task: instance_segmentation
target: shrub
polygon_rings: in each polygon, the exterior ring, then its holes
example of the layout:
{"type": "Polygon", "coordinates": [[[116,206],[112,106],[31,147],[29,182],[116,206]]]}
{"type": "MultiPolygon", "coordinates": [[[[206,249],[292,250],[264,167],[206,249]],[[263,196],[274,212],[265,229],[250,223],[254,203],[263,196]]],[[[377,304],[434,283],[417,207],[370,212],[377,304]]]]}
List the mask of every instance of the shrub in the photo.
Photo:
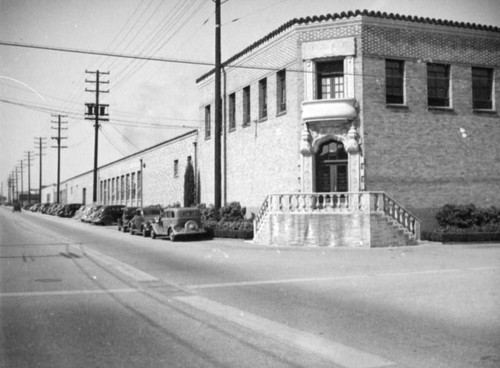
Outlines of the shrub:
{"type": "Polygon", "coordinates": [[[453,205],[447,204],[440,209],[436,215],[439,226],[446,227],[469,228],[473,226],[484,226],[490,224],[500,224],[500,210],[493,206],[487,209],[477,208],[474,204],[462,205],[453,205]]]}
{"type": "Polygon", "coordinates": [[[479,208],[472,204],[464,205],[451,205],[447,204],[440,209],[436,215],[440,228],[431,232],[422,232],[421,236],[422,240],[445,242],[490,241],[496,241],[500,240],[500,210],[493,206],[485,209],[479,208]]]}

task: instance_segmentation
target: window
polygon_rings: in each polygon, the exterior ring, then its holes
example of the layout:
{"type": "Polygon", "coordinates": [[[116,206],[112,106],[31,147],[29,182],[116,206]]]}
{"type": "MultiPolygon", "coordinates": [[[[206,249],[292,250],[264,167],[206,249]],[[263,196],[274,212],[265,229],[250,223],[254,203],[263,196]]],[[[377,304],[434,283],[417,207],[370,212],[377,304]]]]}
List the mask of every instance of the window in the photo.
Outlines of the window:
{"type": "Polygon", "coordinates": [[[140,199],[142,198],[142,180],[141,171],[138,171],[137,174],[137,198],[140,199]]]}
{"type": "Polygon", "coordinates": [[[205,139],[210,139],[211,135],[211,109],[210,105],[209,105],[205,107],[205,139]]]}
{"type": "Polygon", "coordinates": [[[107,192],[108,194],[107,187],[107,180],[104,180],[103,183],[104,189],[103,204],[107,204],[107,192]]]}
{"type": "Polygon", "coordinates": [[[316,64],[317,78],[317,99],[337,99],[344,98],[344,60],[332,60],[334,61],[323,62],[319,62],[316,64]]]}
{"type": "Polygon", "coordinates": [[[472,87],[473,109],[493,109],[492,97],[493,77],[493,69],[487,68],[480,68],[472,67],[472,87]]]}
{"type": "Polygon", "coordinates": [[[105,203],[109,204],[111,199],[111,179],[108,179],[107,182],[108,193],[107,194],[107,202],[105,203]]]}
{"type": "Polygon", "coordinates": [[[114,202],[115,200],[115,178],[112,178],[111,191],[111,201],[114,202]]]}
{"type": "Polygon", "coordinates": [[[178,169],[179,160],[174,160],[174,177],[177,178],[179,174],[178,171],[179,167],[178,169]]]}
{"type": "Polygon", "coordinates": [[[124,200],[125,198],[124,193],[125,193],[124,176],[125,175],[122,175],[120,181],[120,200],[124,200]]]}
{"type": "Polygon", "coordinates": [[[449,94],[449,87],[450,83],[449,78],[449,65],[441,64],[436,64],[429,63],[427,66],[428,92],[428,106],[433,107],[450,107],[449,94]]]}
{"type": "Polygon", "coordinates": [[[131,198],[134,199],[135,199],[136,195],[136,186],[135,177],[135,173],[132,173],[131,176],[131,198]]]}
{"type": "Polygon", "coordinates": [[[229,111],[228,110],[229,118],[229,130],[235,130],[236,126],[236,97],[235,93],[233,93],[229,95],[229,103],[228,107],[229,111]]]}
{"type": "Polygon", "coordinates": [[[126,200],[128,201],[130,197],[130,174],[126,174],[126,200]]]}
{"type": "Polygon", "coordinates": [[[286,70],[282,70],[277,73],[277,114],[282,113],[286,111],[286,70]]]}
{"type": "Polygon", "coordinates": [[[250,86],[248,86],[243,89],[243,125],[249,125],[251,120],[250,115],[250,108],[251,110],[250,101],[250,86]]]}
{"type": "Polygon", "coordinates": [[[398,60],[386,60],[386,104],[404,104],[404,61],[398,60]]]}
{"type": "Polygon", "coordinates": [[[101,202],[105,201],[104,200],[103,182],[104,181],[100,181],[99,184],[99,190],[101,202]]]}
{"type": "Polygon", "coordinates": [[[259,81],[259,119],[263,119],[267,118],[267,79],[263,79],[259,81]]]}

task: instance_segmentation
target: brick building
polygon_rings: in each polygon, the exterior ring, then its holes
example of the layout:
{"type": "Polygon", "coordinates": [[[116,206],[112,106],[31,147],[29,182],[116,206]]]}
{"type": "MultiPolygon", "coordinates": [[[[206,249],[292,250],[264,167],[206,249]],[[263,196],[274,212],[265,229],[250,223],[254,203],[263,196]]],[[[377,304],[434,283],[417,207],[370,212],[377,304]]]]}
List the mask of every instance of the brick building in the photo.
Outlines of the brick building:
{"type": "MultiPolygon", "coordinates": [[[[256,214],[256,239],[266,243],[369,246],[398,245],[418,240],[420,228],[432,228],[435,211],[446,203],[473,203],[482,206],[500,205],[500,121],[497,110],[500,96],[500,29],[496,27],[366,11],[293,19],[224,62],[222,74],[223,125],[222,134],[222,203],[237,201],[256,214]]],[[[199,203],[214,203],[214,70],[197,79],[200,95],[200,128],[99,168],[99,203],[137,205],[182,203],[184,170],[189,159],[193,161],[197,174],[197,188],[199,203]]],[[[62,182],[61,191],[65,202],[92,202],[92,171],[62,182]]]]}
{"type": "MultiPolygon", "coordinates": [[[[183,203],[184,187],[184,174],[189,160],[196,169],[197,161],[196,147],[197,131],[192,131],[102,166],[98,168],[98,174],[97,203],[105,205],[116,204],[123,204],[128,206],[167,205],[178,203],[183,203]]],[[[75,203],[92,204],[93,196],[93,171],[89,171],[62,182],[60,186],[60,199],[62,203],[75,203]]],[[[42,201],[51,203],[56,197],[55,184],[42,189],[42,201]]]]}
{"type": "MultiPolygon", "coordinates": [[[[500,30],[494,27],[363,11],[292,20],[223,63],[224,120],[223,125],[223,200],[238,201],[257,212],[269,193],[294,193],[384,191],[423,220],[423,227],[431,226],[435,209],[447,203],[474,203],[481,206],[499,205],[500,198],[500,122],[496,107],[500,96],[500,30]]],[[[214,75],[212,70],[197,80],[201,94],[200,117],[205,121],[199,135],[201,198],[202,202],[213,203],[213,159],[214,75]]]]}

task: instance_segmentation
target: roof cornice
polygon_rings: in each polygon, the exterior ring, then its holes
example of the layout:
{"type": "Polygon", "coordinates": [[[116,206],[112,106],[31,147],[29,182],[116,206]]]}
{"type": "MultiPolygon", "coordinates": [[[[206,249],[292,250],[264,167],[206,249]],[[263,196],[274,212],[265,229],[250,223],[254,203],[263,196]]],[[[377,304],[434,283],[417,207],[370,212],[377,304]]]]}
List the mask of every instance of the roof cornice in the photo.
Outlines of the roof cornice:
{"type": "MultiPolygon", "coordinates": [[[[317,16],[312,16],[300,18],[295,18],[285,23],[281,26],[255,42],[222,63],[222,66],[227,66],[243,56],[249,53],[264,43],[268,42],[272,38],[297,25],[307,25],[311,24],[363,16],[363,21],[369,17],[383,19],[395,20],[422,24],[433,25],[492,32],[500,32],[500,28],[495,26],[476,24],[477,23],[462,22],[424,17],[382,12],[379,11],[358,10],[317,16]]],[[[197,79],[196,83],[200,82],[215,72],[214,68],[197,79]]]]}

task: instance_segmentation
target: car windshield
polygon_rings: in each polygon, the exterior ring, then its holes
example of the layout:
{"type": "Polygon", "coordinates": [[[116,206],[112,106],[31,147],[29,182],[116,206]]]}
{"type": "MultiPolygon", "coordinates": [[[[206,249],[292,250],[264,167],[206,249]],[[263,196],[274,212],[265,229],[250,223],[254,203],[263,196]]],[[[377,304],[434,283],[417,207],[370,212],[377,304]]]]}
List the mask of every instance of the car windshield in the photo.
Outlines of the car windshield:
{"type": "Polygon", "coordinates": [[[158,215],[160,214],[160,210],[155,208],[147,208],[149,209],[144,209],[143,212],[145,216],[158,215]]]}

